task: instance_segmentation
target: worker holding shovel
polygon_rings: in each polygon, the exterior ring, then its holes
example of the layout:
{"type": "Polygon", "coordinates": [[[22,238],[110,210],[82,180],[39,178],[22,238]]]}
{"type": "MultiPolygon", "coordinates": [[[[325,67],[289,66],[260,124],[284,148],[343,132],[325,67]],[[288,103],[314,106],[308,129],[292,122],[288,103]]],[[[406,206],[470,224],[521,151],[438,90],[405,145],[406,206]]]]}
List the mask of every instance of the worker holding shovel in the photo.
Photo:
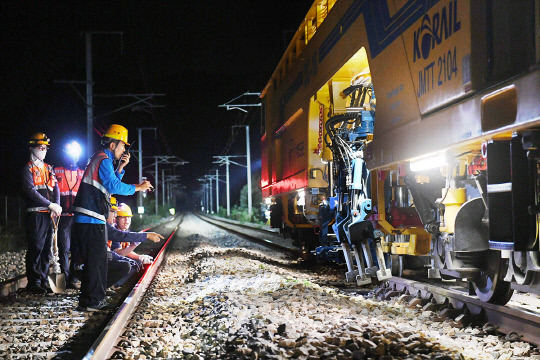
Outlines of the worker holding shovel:
{"type": "Polygon", "coordinates": [[[51,290],[48,279],[49,264],[51,253],[51,242],[52,238],[51,223],[51,215],[58,217],[62,212],[62,208],[59,204],[60,200],[59,190],[52,166],[48,165],[44,161],[50,141],[44,133],[35,133],[29,140],[30,159],[24,168],[22,174],[22,186],[26,201],[26,233],[28,249],[26,256],[26,273],[28,282],[27,291],[41,295],[51,290]]]}

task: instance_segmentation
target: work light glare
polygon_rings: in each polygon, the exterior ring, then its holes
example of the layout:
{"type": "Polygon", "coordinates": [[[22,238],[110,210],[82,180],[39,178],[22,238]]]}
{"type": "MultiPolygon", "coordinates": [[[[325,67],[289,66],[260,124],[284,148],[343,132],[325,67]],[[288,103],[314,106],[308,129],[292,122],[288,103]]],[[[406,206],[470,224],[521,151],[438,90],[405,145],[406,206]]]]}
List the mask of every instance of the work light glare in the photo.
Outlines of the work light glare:
{"type": "Polygon", "coordinates": [[[426,170],[438,167],[446,166],[447,164],[446,157],[444,153],[440,153],[433,156],[426,157],[415,160],[410,162],[410,170],[414,172],[426,170]]]}
{"type": "Polygon", "coordinates": [[[82,150],[80,146],[76,141],[72,141],[71,143],[67,144],[66,148],[66,152],[70,157],[74,159],[78,159],[80,155],[82,150]]]}
{"type": "Polygon", "coordinates": [[[304,189],[302,189],[298,191],[298,196],[297,205],[300,206],[305,206],[305,193],[304,189]]]}

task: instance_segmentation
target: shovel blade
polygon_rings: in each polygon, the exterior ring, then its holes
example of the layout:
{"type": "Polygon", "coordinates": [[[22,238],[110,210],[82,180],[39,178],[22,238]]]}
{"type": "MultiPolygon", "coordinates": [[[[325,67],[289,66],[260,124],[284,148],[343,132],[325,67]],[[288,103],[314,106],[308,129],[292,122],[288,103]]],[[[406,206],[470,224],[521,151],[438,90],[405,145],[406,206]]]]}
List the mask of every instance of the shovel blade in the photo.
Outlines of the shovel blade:
{"type": "Polygon", "coordinates": [[[57,294],[65,292],[66,288],[66,281],[65,274],[61,273],[52,273],[47,276],[49,277],[48,278],[49,284],[53,292],[57,294]]]}

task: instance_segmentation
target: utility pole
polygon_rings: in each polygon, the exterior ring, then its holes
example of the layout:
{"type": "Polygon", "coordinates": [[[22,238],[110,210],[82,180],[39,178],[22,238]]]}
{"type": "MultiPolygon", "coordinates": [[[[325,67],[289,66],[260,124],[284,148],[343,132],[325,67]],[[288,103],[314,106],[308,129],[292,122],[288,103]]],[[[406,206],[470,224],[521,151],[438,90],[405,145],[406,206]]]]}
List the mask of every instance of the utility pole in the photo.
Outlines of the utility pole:
{"type": "Polygon", "coordinates": [[[86,56],[86,97],[87,119],[87,142],[86,149],[89,159],[93,153],[93,88],[92,65],[92,33],[90,32],[85,32],[86,56]]]}
{"type": "Polygon", "coordinates": [[[177,185],[182,185],[179,183],[180,177],[181,179],[180,175],[165,175],[167,191],[167,203],[170,207],[171,198],[173,187],[177,185]]]}
{"type": "Polygon", "coordinates": [[[210,213],[213,214],[213,202],[212,185],[212,181],[210,180],[208,184],[209,188],[208,193],[209,191],[209,203],[210,213]]]}
{"type": "MultiPolygon", "coordinates": [[[[248,114],[248,110],[244,108],[257,107],[263,108],[261,102],[255,103],[232,103],[234,102],[242,97],[251,96],[251,97],[255,96],[259,97],[261,93],[255,93],[247,92],[240,95],[224,104],[217,106],[220,107],[224,107],[228,110],[239,110],[248,114]]],[[[232,127],[237,127],[246,126],[246,146],[247,150],[246,153],[248,180],[247,178],[248,188],[248,213],[252,216],[252,203],[251,180],[251,169],[250,150],[249,129],[249,125],[238,125],[232,127]]]]}
{"type": "Polygon", "coordinates": [[[154,171],[153,173],[155,181],[154,191],[155,193],[155,213],[158,214],[159,194],[159,179],[158,164],[164,164],[177,166],[178,165],[184,165],[188,163],[187,161],[181,159],[176,156],[157,155],[150,157],[154,159],[154,163],[148,166],[154,166],[154,171]]]}
{"type": "Polygon", "coordinates": [[[227,216],[230,217],[230,189],[229,170],[229,162],[227,158],[226,167],[226,188],[227,206],[227,216]]]}
{"type": "Polygon", "coordinates": [[[246,131],[246,163],[247,171],[248,203],[248,211],[249,215],[252,215],[252,197],[251,164],[250,144],[249,125],[234,125],[233,128],[238,127],[245,127],[246,131]]]}
{"type": "Polygon", "coordinates": [[[161,185],[162,191],[162,205],[164,208],[165,204],[165,170],[166,169],[162,168],[162,187],[161,185]]]}
{"type": "MultiPolygon", "coordinates": [[[[216,174],[214,175],[205,175],[205,178],[209,180],[210,182],[210,184],[212,184],[212,180],[216,179],[216,214],[219,210],[219,181],[223,181],[219,179],[219,174],[217,168],[216,170],[216,174]]],[[[211,197],[212,199],[212,194],[211,197]]]]}
{"type": "MultiPolygon", "coordinates": [[[[154,127],[140,127],[142,128],[137,128],[138,132],[138,154],[139,160],[138,158],[139,167],[138,171],[139,179],[139,184],[142,183],[143,158],[142,145],[142,131],[145,130],[153,130],[154,132],[154,136],[156,139],[157,133],[156,128],[154,127]]],[[[143,206],[142,196],[142,192],[139,192],[137,197],[137,201],[138,211],[139,213],[139,209],[143,206]]]]}
{"type": "Polygon", "coordinates": [[[203,182],[204,182],[203,187],[204,189],[206,209],[207,213],[212,213],[213,209],[212,208],[212,195],[211,182],[211,178],[208,177],[208,175],[205,175],[204,178],[199,178],[196,180],[203,182]]]}
{"type": "Polygon", "coordinates": [[[216,169],[216,173],[215,177],[216,183],[216,213],[219,212],[219,173],[217,167],[216,169]]]}
{"type": "Polygon", "coordinates": [[[230,185],[229,166],[231,163],[242,167],[247,167],[247,166],[234,161],[230,160],[232,158],[245,157],[245,155],[227,155],[223,156],[221,155],[219,156],[213,156],[213,158],[217,160],[213,162],[216,164],[225,165],[226,165],[226,183],[227,205],[227,216],[230,217],[230,185]]]}
{"type": "Polygon", "coordinates": [[[88,158],[92,157],[93,151],[93,77],[92,54],[92,34],[120,35],[122,42],[123,32],[115,31],[101,31],[97,32],[85,32],[86,67],[86,96],[87,118],[87,150],[88,158]]]}

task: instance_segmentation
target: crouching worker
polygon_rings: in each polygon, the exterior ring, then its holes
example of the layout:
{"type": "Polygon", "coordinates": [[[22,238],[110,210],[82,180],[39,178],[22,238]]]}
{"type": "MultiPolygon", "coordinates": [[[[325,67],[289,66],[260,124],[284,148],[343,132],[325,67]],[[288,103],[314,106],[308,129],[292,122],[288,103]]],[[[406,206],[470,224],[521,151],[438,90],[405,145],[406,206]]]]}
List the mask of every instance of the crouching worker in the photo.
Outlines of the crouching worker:
{"type": "MultiPolygon", "coordinates": [[[[153,259],[151,256],[144,254],[137,254],[134,250],[139,244],[139,242],[133,242],[129,243],[121,241],[123,242],[113,242],[111,245],[111,250],[112,250],[120,255],[127,257],[137,262],[139,269],[142,269],[144,265],[152,263],[153,259]]],[[[130,207],[126,203],[121,203],[118,207],[116,222],[117,229],[121,231],[128,232],[131,224],[131,220],[133,215],[130,207]]]]}
{"type": "Polygon", "coordinates": [[[134,260],[121,255],[113,251],[110,251],[110,247],[112,243],[132,243],[134,242],[139,243],[148,239],[153,242],[158,242],[164,237],[159,234],[152,232],[144,233],[120,231],[114,226],[115,224],[117,213],[116,199],[112,196],[111,201],[112,206],[107,221],[107,228],[109,240],[108,243],[109,248],[108,259],[107,288],[112,287],[116,288],[121,286],[135,273],[136,273],[139,267],[138,263],[134,260]]]}

